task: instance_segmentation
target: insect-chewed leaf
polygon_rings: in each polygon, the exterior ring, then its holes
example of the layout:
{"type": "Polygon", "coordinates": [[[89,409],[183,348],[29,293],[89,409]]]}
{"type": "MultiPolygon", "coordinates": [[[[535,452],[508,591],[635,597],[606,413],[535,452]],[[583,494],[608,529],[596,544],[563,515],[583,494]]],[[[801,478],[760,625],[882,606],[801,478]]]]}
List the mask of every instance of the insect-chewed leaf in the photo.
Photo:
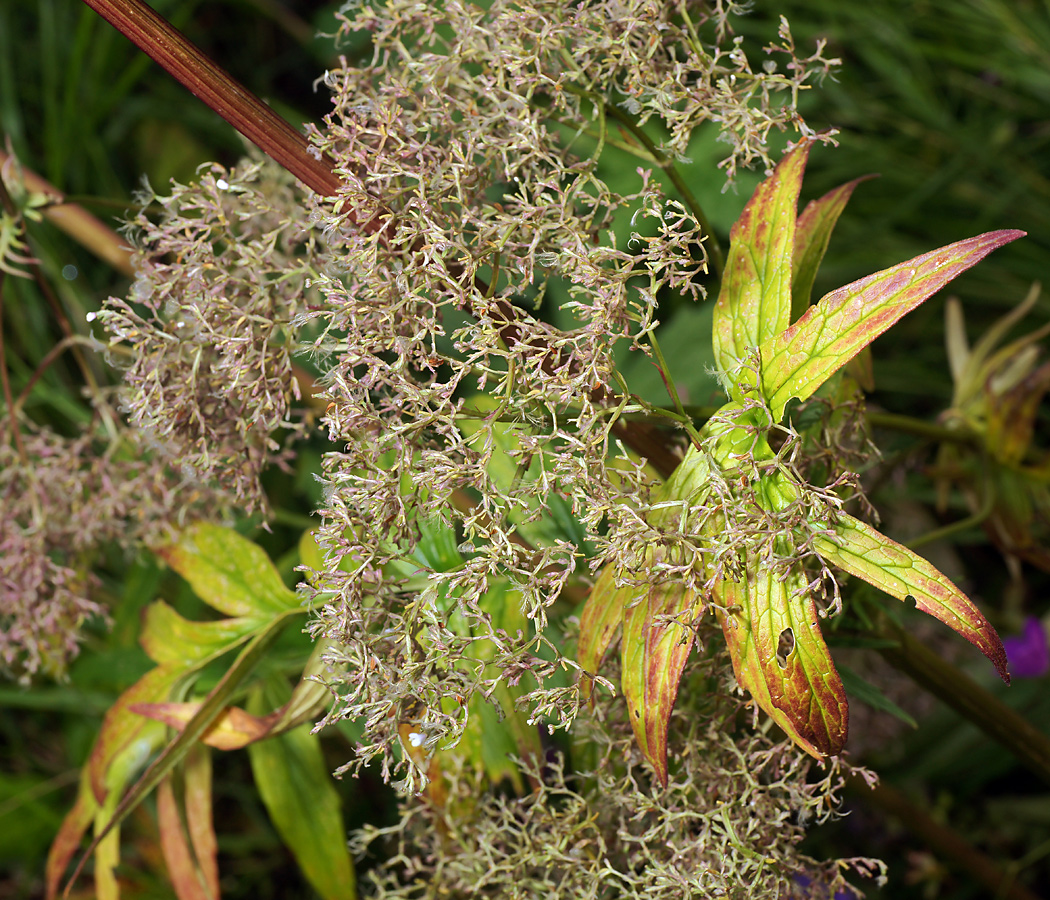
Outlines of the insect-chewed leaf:
{"type": "Polygon", "coordinates": [[[991,252],[1026,233],[1015,230],[1000,230],[949,245],[859,280],[826,295],[794,324],[760,346],[763,390],[775,419],[779,421],[790,398],[806,399],[838,369],[911,310],[991,252]]]}
{"type": "Polygon", "coordinates": [[[642,593],[640,602],[623,610],[622,684],[633,729],[641,750],[653,766],[662,785],[667,783],[667,740],[669,721],[673,709],[685,663],[695,641],[695,633],[691,625],[703,613],[704,603],[695,592],[677,584],[635,588],[642,593]]]}
{"type": "Polygon", "coordinates": [[[1001,640],[992,626],[960,589],[930,563],[907,548],[893,541],[866,524],[850,516],[841,515],[832,535],[815,537],[814,547],[826,561],[867,582],[900,600],[913,597],[919,609],[945,623],[981,650],[993,664],[1002,679],[1009,684],[1006,654],[1001,640]]]}
{"type": "Polygon", "coordinates": [[[749,352],[781,332],[790,324],[792,286],[792,269],[798,196],[811,143],[807,140],[801,143],[783,158],[771,176],[759,185],[730,232],[730,246],[721,288],[714,312],[713,341],[716,363],[723,371],[731,371],[749,352]]]}
{"type": "Polygon", "coordinates": [[[728,646],[738,683],[749,692],[756,703],[805,751],[818,758],[839,753],[845,743],[848,726],[848,708],[845,692],[819,628],[815,604],[801,574],[793,571],[785,578],[756,565],[749,565],[746,583],[725,579],[716,586],[718,616],[728,646]]]}

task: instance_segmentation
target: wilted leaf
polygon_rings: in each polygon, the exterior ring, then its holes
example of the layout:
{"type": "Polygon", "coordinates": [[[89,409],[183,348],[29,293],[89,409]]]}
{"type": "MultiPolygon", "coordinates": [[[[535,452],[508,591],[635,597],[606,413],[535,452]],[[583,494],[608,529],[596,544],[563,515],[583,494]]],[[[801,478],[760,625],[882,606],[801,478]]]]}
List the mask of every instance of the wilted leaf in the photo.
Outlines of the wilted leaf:
{"type": "Polygon", "coordinates": [[[1021,231],[1003,230],[988,233],[949,245],[859,280],[826,295],[794,324],[761,345],[762,387],[775,419],[779,421],[790,398],[806,399],[838,369],[901,318],[957,276],[999,247],[1024,235],[1021,231]]]}
{"type": "MultiPolygon", "coordinates": [[[[227,751],[241,748],[270,734],[273,723],[273,715],[265,717],[256,717],[237,707],[228,707],[214,722],[201,739],[208,746],[227,751]]],[[[191,702],[145,703],[132,705],[131,710],[137,714],[163,723],[180,733],[201,709],[202,701],[191,702]]]]}
{"type": "Polygon", "coordinates": [[[841,515],[832,535],[814,537],[814,547],[826,561],[867,582],[902,601],[910,596],[914,598],[917,608],[945,623],[981,650],[993,664],[1002,679],[1009,684],[1006,655],[998,634],[972,602],[944,575],[926,560],[853,517],[841,515]]]}

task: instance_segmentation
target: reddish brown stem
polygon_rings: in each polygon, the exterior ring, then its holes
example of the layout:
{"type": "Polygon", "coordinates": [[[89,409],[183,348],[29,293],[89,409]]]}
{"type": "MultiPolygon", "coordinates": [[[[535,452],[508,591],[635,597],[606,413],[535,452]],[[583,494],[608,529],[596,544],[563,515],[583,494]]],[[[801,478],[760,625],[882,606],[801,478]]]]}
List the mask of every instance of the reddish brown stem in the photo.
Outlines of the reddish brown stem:
{"type": "Polygon", "coordinates": [[[312,155],[306,138],[250,91],[214,62],[175,28],[140,0],[83,0],[91,7],[246,137],[314,191],[323,196],[335,196],[341,183],[333,173],[331,159],[312,155]]]}

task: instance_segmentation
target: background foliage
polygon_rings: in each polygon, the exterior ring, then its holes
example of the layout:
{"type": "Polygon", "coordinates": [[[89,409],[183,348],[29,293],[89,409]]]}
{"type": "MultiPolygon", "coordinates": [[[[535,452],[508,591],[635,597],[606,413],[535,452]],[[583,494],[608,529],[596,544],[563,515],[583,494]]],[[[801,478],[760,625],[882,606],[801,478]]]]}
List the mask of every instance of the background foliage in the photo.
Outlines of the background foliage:
{"type": "MultiPolygon", "coordinates": [[[[810,125],[839,127],[840,148],[814,151],[803,201],[868,171],[881,173],[880,181],[860,186],[840,223],[816,287],[817,294],[950,241],[1002,226],[1027,230],[1030,236],[996,254],[951,286],[961,299],[972,339],[1023,297],[1032,281],[1045,277],[1050,159],[1044,110],[1050,98],[1050,15],[1042,3],[997,1],[760,3],[740,30],[751,41],[772,39],[778,13],[788,16],[798,43],[823,35],[844,66],[803,105],[810,125]]],[[[0,125],[21,160],[102,215],[125,208],[142,172],[159,188],[173,177],[185,183],[202,161],[233,163],[244,151],[237,137],[87,9],[70,2],[42,1],[0,6],[0,125]]],[[[95,628],[64,684],[0,687],[0,861],[4,897],[38,895],[46,848],[71,800],[76,778],[104,710],[148,665],[136,642],[139,609],[161,596],[190,618],[202,615],[202,605],[175,576],[144,556],[129,567],[117,549],[99,562],[113,623],[95,628]]],[[[921,724],[915,729],[855,701],[849,749],[932,816],[1000,860],[1015,860],[1034,884],[1050,882],[1050,793],[999,746],[888,667],[872,651],[841,647],[835,655],[874,682],[921,724]]],[[[156,2],[156,8],[294,122],[321,119],[328,97],[310,90],[313,79],[334,62],[328,44],[309,35],[332,28],[331,7],[319,4],[156,2]]],[[[252,790],[244,756],[219,755],[217,810],[226,896],[308,896],[252,790]]],[[[981,896],[923,843],[858,792],[849,818],[812,834],[814,855],[877,855],[891,863],[891,896],[981,896]]],[[[953,390],[944,352],[943,303],[936,300],[916,312],[875,345],[875,406],[923,418],[948,406],[953,390]]],[[[1002,611],[1001,632],[1019,631],[1023,614],[1046,615],[1046,575],[1027,566],[1021,583],[976,527],[929,551],[939,566],[968,583],[971,595],[1002,611]]],[[[898,479],[880,487],[876,500],[898,537],[928,531],[940,522],[927,476],[933,460],[920,439],[887,433],[881,443],[898,479]]],[[[87,331],[86,316],[107,295],[127,291],[108,269],[50,228],[34,227],[34,244],[74,330],[87,331]]],[[[320,497],[308,473],[317,469],[318,444],[303,454],[295,471],[269,475],[268,492],[278,518],[272,533],[255,533],[291,582],[295,539],[320,497]]],[[[12,379],[22,383],[63,334],[32,284],[9,278],[5,335],[12,379]]],[[[66,433],[89,418],[79,370],[68,356],[48,369],[26,407],[34,418],[66,433]]],[[[714,144],[688,171],[722,239],[762,173],[744,173],[735,192],[723,193],[714,144]]],[[[125,828],[134,849],[126,860],[143,897],[168,895],[147,806],[125,828]]],[[[366,770],[362,781],[341,784],[350,824],[391,822],[394,800],[366,770]]],[[[974,675],[1033,722],[1050,722],[1046,680],[1018,681],[1006,691],[975,667],[974,675]]],[[[691,308],[670,317],[666,355],[687,354],[691,308]]],[[[1046,446],[1046,413],[1040,415],[1036,445],[1046,446]]],[[[345,750],[330,745],[332,769],[345,761],[345,750]]],[[[1048,303],[1039,301],[1033,319],[1042,325],[1048,303]]],[[[112,376],[89,362],[102,384],[112,376]]],[[[957,505],[943,521],[966,515],[957,505]]]]}

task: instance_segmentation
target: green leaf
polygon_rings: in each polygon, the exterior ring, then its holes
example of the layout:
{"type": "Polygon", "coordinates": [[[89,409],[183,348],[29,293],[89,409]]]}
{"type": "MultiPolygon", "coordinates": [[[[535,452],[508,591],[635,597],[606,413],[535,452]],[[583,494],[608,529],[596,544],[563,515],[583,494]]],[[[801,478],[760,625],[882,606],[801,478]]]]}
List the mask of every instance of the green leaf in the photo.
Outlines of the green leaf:
{"type": "Polygon", "coordinates": [[[854,282],[825,296],[797,322],[761,345],[762,387],[775,419],[779,422],[788,401],[793,398],[805,400],[838,369],[901,318],[964,271],[974,265],[994,250],[1024,235],[1022,231],[1001,229],[949,245],[854,282]]]}
{"type": "Polygon", "coordinates": [[[846,692],[876,710],[887,712],[913,728],[918,728],[917,721],[899,706],[891,700],[878,688],[847,667],[840,664],[837,668],[846,692]]]}
{"type": "Polygon", "coordinates": [[[814,547],[824,560],[865,581],[902,601],[910,596],[914,598],[917,608],[942,621],[969,641],[986,655],[1004,681],[1009,684],[1006,654],[998,634],[972,602],[944,575],[930,563],[907,548],[886,537],[870,526],[848,515],[841,515],[831,535],[814,537],[814,547]]]}
{"type": "Polygon", "coordinates": [[[296,593],[285,586],[278,572],[262,548],[231,529],[200,522],[181,533],[177,542],[157,549],[156,553],[189,582],[195,593],[213,608],[229,616],[269,618],[300,607],[300,600],[296,593]]]}
{"type": "MultiPolygon", "coordinates": [[[[228,700],[241,683],[252,671],[280,634],[292,614],[288,612],[275,619],[246,646],[223,677],[202,703],[198,712],[154,760],[117,806],[104,825],[96,825],[96,837],[73,874],[74,880],[87,858],[141,801],[155,787],[179,764],[225,711],[228,700]]],[[[105,780],[113,766],[104,762],[114,757],[117,738],[122,738],[127,746],[125,719],[131,716],[129,708],[115,708],[109,712],[103,726],[104,731],[111,714],[117,715],[116,724],[123,726],[119,732],[105,741],[101,735],[92,754],[92,783],[97,797],[104,798],[110,786],[105,780]]],[[[144,701],[160,694],[168,697],[168,691],[159,691],[147,681],[151,678],[181,678],[182,671],[173,673],[160,666],[149,673],[117,701],[128,706],[140,700],[144,701]],[[150,689],[142,687],[140,691],[145,697],[132,692],[144,682],[150,689]]],[[[151,720],[136,716],[144,728],[156,728],[157,724],[151,720]]]]}
{"type": "Polygon", "coordinates": [[[633,589],[640,595],[639,601],[625,608],[623,614],[622,685],[632,726],[640,748],[654,768],[661,783],[666,786],[668,777],[667,740],[670,717],[675,703],[684,666],[695,640],[694,621],[704,613],[704,602],[700,596],[678,584],[666,584],[648,587],[641,585],[633,589]]]}
{"type": "Polygon", "coordinates": [[[234,618],[203,622],[187,620],[162,601],[151,603],[144,613],[142,630],[139,641],[148,656],[159,665],[171,665],[186,669],[196,669],[232,649],[265,624],[256,618],[234,618]]]}
{"type": "MultiPolygon", "coordinates": [[[[109,790],[108,784],[112,779],[111,771],[115,760],[135,744],[152,749],[152,742],[149,735],[156,730],[155,724],[133,713],[130,708],[137,703],[152,702],[167,699],[177,683],[185,674],[180,668],[162,666],[151,670],[122,693],[105,715],[101,729],[92,750],[87,766],[93,791],[99,803],[103,803],[109,790]]],[[[144,750],[139,753],[144,763],[149,751],[144,750]]],[[[121,790],[124,785],[118,785],[116,789],[121,790]]]]}
{"type": "Polygon", "coordinates": [[[783,158],[771,176],[759,185],[730,232],[730,246],[721,288],[714,312],[713,343],[717,366],[730,373],[748,353],[784,330],[790,323],[792,287],[792,273],[798,196],[811,143],[806,139],[783,158]]]}
{"type": "Polygon", "coordinates": [[[833,229],[857,185],[876,176],[868,175],[853,180],[832,190],[819,199],[810,202],[799,216],[796,225],[793,271],[791,322],[795,321],[809,308],[812,288],[817,272],[825,254],[833,229]]]}
{"type": "MultiPolygon", "coordinates": [[[[270,818],[283,841],[292,852],[303,874],[324,900],[355,900],[357,895],[354,872],[346,841],[346,829],[341,812],[340,801],[322,754],[319,738],[311,733],[307,724],[273,738],[249,745],[248,749],[254,778],[270,818]]],[[[262,713],[267,705],[257,691],[248,707],[256,714],[262,713]]]]}
{"type": "Polygon", "coordinates": [[[751,560],[745,582],[724,579],[715,586],[716,610],[730,653],[737,680],[759,706],[804,750],[817,758],[840,753],[847,737],[848,709],[846,695],[819,627],[816,607],[803,575],[794,569],[785,579],[751,560]]]}

